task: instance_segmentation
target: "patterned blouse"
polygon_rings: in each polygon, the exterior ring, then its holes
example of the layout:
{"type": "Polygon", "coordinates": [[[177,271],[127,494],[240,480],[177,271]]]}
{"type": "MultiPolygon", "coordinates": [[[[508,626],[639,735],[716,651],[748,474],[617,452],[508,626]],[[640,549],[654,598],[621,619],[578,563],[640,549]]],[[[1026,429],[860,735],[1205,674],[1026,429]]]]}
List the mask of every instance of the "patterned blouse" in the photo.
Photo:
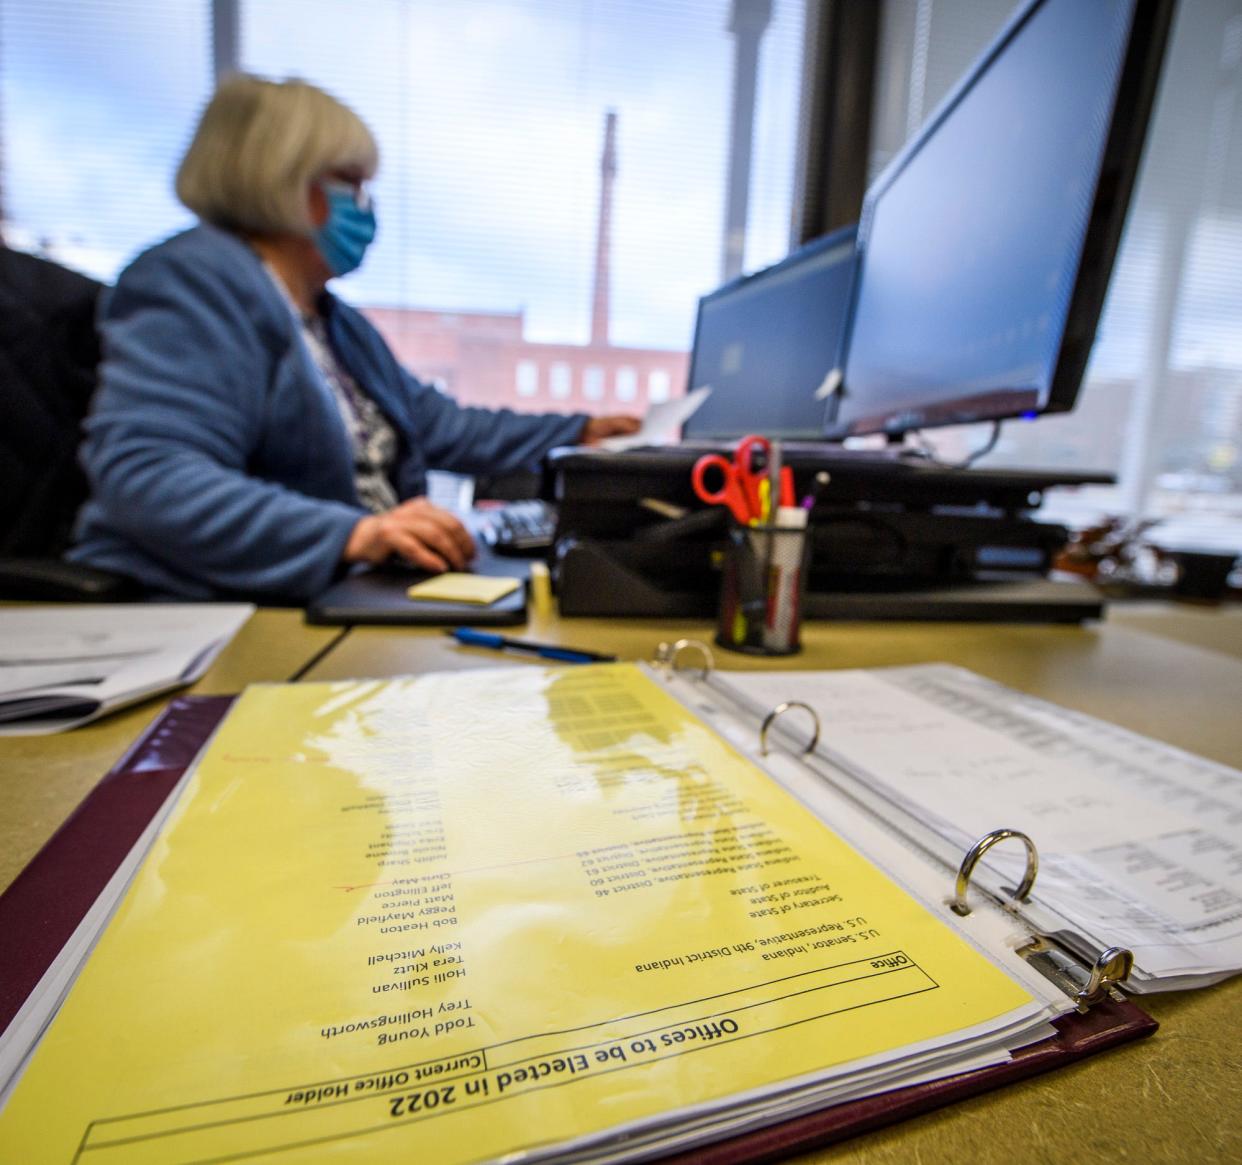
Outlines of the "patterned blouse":
{"type": "Polygon", "coordinates": [[[381,512],[397,505],[399,500],[391,480],[391,473],[397,457],[397,434],[375,401],[367,395],[337,357],[330,344],[324,319],[317,314],[303,315],[274,271],[268,268],[268,272],[284,296],[300,326],[303,339],[317,367],[333,394],[349,436],[353,459],[355,486],[362,505],[372,512],[381,512]]]}

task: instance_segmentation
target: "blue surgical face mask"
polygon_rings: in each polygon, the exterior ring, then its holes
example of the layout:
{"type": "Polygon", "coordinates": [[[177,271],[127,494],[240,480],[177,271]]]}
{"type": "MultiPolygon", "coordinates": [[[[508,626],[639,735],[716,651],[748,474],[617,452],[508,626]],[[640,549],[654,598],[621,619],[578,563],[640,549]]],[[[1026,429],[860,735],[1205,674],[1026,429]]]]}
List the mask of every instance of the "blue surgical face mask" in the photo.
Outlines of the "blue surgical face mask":
{"type": "Polygon", "coordinates": [[[358,268],[361,264],[366,250],[376,235],[376,218],[371,201],[366,192],[348,183],[325,178],[320,184],[328,203],[328,216],[323,226],[315,232],[314,239],[323,258],[335,276],[342,276],[358,268]]]}

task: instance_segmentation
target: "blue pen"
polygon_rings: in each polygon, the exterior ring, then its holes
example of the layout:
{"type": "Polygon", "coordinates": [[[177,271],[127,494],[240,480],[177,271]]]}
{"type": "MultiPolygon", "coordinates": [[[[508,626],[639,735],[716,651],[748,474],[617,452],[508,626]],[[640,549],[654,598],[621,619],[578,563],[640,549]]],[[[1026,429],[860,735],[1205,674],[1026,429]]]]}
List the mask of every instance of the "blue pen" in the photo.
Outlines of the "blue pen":
{"type": "Polygon", "coordinates": [[[616,662],[616,656],[580,649],[565,648],[517,639],[469,628],[457,628],[446,632],[464,645],[488,648],[498,650],[508,650],[535,655],[541,658],[569,663],[616,662]]]}

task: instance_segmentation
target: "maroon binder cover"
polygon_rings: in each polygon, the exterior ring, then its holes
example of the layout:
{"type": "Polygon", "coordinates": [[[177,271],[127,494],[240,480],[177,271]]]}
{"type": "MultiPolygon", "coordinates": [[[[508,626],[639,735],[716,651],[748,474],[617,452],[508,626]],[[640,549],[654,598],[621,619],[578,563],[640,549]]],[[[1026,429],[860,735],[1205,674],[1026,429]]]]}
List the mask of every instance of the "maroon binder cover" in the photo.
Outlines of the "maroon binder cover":
{"type": "Polygon", "coordinates": [[[176,697],[108,774],[101,780],[0,897],[0,1032],[4,1031],[69,938],[232,703],[232,697],[176,697]]]}
{"type": "MultiPolygon", "coordinates": [[[[73,812],[0,899],[0,1030],[7,1026],[230,706],[233,697],[181,697],[173,699],[161,716],[73,812]]],[[[1054,1022],[1058,1035],[1018,1051],[1009,1062],[840,1104],[665,1158],[676,1165],[737,1165],[781,1157],[842,1139],[973,1096],[1153,1033],[1158,1025],[1133,1003],[1108,1000],[1081,1014],[1073,1013],[1054,1022]]]]}

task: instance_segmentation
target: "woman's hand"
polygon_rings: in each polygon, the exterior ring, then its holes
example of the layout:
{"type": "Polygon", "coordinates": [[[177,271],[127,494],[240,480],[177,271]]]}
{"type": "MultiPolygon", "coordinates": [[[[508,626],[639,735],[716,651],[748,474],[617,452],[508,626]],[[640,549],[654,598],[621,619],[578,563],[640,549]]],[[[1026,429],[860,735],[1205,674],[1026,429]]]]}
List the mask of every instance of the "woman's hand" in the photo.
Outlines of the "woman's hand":
{"type": "Polygon", "coordinates": [[[405,501],[389,510],[360,519],[353,529],[343,552],[344,561],[380,563],[396,555],[431,573],[464,569],[477,552],[472,538],[460,521],[450,513],[432,504],[423,496],[405,501]]]}
{"type": "Polygon", "coordinates": [[[588,418],[579,437],[579,443],[583,445],[593,445],[606,438],[617,436],[626,436],[638,432],[641,427],[641,418],[629,415],[614,415],[588,418]]]}

